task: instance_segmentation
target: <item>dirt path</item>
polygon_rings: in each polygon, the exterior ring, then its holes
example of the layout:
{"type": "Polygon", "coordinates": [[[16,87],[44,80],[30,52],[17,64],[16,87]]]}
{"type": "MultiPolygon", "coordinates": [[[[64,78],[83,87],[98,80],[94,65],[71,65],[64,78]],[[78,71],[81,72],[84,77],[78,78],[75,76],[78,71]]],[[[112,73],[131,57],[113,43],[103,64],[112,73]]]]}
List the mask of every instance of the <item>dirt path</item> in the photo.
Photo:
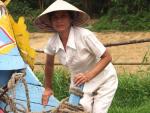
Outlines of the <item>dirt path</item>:
{"type": "MultiPolygon", "coordinates": [[[[143,59],[147,52],[149,52],[150,44],[150,42],[145,42],[147,43],[136,44],[113,47],[110,47],[108,48],[112,56],[113,60],[113,62],[117,62],[115,63],[122,62],[133,63],[137,62],[139,63],[143,61],[143,59]]],[[[105,43],[120,42],[129,40],[140,39],[150,38],[150,32],[102,32],[98,33],[95,33],[97,36],[101,41],[101,42],[105,44],[105,43]]],[[[31,33],[31,41],[30,39],[31,45],[32,47],[38,49],[43,49],[46,44],[51,34],[47,33],[31,33]]],[[[125,71],[128,72],[133,72],[138,71],[141,69],[148,69],[146,68],[150,66],[131,65],[133,66],[125,65],[115,65],[116,69],[117,69],[118,73],[121,73],[125,71]]],[[[45,55],[43,54],[37,54],[36,61],[37,62],[43,62],[44,64],[45,59],[45,55]]],[[[43,72],[43,67],[39,66],[35,66],[35,71],[37,71],[42,70],[43,72]]],[[[148,55],[146,60],[150,62],[150,59],[148,55]]],[[[58,62],[57,58],[55,62],[58,62]]]]}

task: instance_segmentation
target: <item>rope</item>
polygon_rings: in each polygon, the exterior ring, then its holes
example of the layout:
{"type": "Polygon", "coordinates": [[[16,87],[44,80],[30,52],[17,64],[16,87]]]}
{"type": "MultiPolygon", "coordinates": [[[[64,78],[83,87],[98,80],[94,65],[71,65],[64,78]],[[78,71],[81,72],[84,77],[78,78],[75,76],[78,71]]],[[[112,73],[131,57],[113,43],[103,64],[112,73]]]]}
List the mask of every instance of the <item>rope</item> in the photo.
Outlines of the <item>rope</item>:
{"type": "MultiPolygon", "coordinates": [[[[82,106],[81,105],[75,106],[77,105],[73,105],[68,102],[68,98],[64,98],[66,99],[63,99],[60,103],[59,107],[51,111],[53,112],[50,113],[88,113],[86,112],[85,112],[82,106]]],[[[83,93],[81,89],[75,87],[71,87],[69,91],[71,93],[81,97],[83,96],[83,93]]]]}
{"type": "Polygon", "coordinates": [[[26,81],[24,78],[25,74],[25,72],[21,73],[15,73],[13,74],[11,79],[9,80],[8,85],[9,88],[14,87],[16,85],[16,81],[21,80],[24,85],[25,89],[26,96],[27,100],[27,111],[25,112],[30,112],[31,111],[30,100],[29,96],[29,92],[26,81]]]}
{"type": "Polygon", "coordinates": [[[16,81],[17,81],[23,77],[25,75],[22,73],[13,73],[9,81],[8,80],[7,88],[9,89],[13,89],[16,85],[16,81]]]}
{"type": "Polygon", "coordinates": [[[76,106],[74,105],[70,105],[72,104],[68,103],[68,98],[64,98],[66,99],[63,99],[60,103],[59,107],[55,109],[52,110],[51,113],[86,113],[88,112],[85,112],[82,106],[80,105],[76,106]]]}
{"type": "MultiPolygon", "coordinates": [[[[2,95],[0,99],[7,104],[5,108],[4,108],[6,112],[21,113],[50,113],[51,111],[52,110],[47,111],[35,112],[31,112],[30,102],[29,93],[29,92],[26,81],[24,77],[25,76],[25,72],[20,72],[22,73],[13,73],[12,76],[8,82],[7,87],[7,92],[9,89],[9,91],[14,89],[16,85],[17,83],[17,81],[21,80],[25,88],[25,90],[27,101],[27,110],[26,107],[19,103],[16,103],[12,97],[8,96],[6,92],[6,91],[1,88],[0,89],[0,95],[2,95]],[[24,109],[20,109],[17,107],[18,105],[22,107],[24,109]],[[10,108],[8,108],[7,110],[8,104],[10,108]],[[8,111],[8,109],[10,110],[12,111],[8,111]]],[[[15,90],[13,92],[13,94],[15,94],[15,90]]]]}
{"type": "Polygon", "coordinates": [[[0,96],[0,100],[2,98],[4,94],[8,91],[8,88],[4,88],[2,89],[5,91],[1,92],[0,96]]]}
{"type": "MultiPolygon", "coordinates": [[[[13,98],[12,100],[7,94],[7,97],[6,96],[6,92],[5,95],[2,96],[7,98],[3,98],[5,99],[3,100],[8,100],[6,99],[10,100],[11,99],[11,101],[6,102],[8,101],[5,102],[13,109],[10,109],[16,112],[13,113],[18,113],[16,111],[23,112],[23,113],[30,112],[31,111],[30,107],[30,103],[29,92],[27,86],[26,80],[24,79],[25,73],[26,72],[22,72],[20,73],[13,73],[11,79],[8,81],[7,88],[9,91],[10,89],[13,90],[13,89],[16,85],[17,81],[21,80],[23,82],[25,89],[27,100],[27,111],[23,105],[17,103],[19,105],[23,107],[24,109],[25,110],[18,109],[16,106],[16,104],[13,100],[13,98]],[[13,101],[13,104],[9,102],[13,101]]],[[[15,95],[16,94],[14,89],[13,94],[15,95]]]]}
{"type": "MultiPolygon", "coordinates": [[[[18,113],[16,110],[16,105],[12,98],[10,97],[5,93],[1,98],[1,100],[10,106],[10,110],[14,112],[12,113],[18,113]]],[[[4,92],[2,88],[0,88],[0,93],[3,92],[4,92]]]]}
{"type": "Polygon", "coordinates": [[[83,96],[83,91],[80,89],[76,87],[71,87],[69,90],[69,92],[81,97],[83,96]]]}
{"type": "Polygon", "coordinates": [[[31,111],[30,100],[29,96],[29,92],[26,81],[23,77],[22,80],[22,81],[25,87],[25,89],[27,100],[27,112],[30,112],[31,111]]]}
{"type": "MultiPolygon", "coordinates": [[[[24,80],[25,73],[14,73],[8,83],[8,89],[12,89],[16,86],[16,82],[20,80],[23,82],[25,89],[27,100],[27,109],[22,105],[18,103],[15,103],[13,99],[5,93],[2,97],[3,101],[9,105],[10,107],[11,112],[10,110],[10,112],[17,113],[21,113],[19,112],[26,113],[86,113],[81,105],[76,106],[74,105],[70,105],[72,104],[68,103],[68,98],[62,100],[60,103],[59,107],[49,111],[44,111],[44,110],[40,112],[31,112],[30,105],[29,91],[27,85],[25,78],[24,80]],[[22,109],[18,109],[16,106],[16,104],[22,106],[23,110],[22,109]]],[[[83,94],[83,92],[78,88],[72,88],[74,87],[70,88],[70,93],[72,93],[81,97],[83,94]]],[[[5,91],[0,88],[0,93],[3,92],[5,91]]],[[[7,107],[6,105],[6,107],[5,110],[7,107]]]]}

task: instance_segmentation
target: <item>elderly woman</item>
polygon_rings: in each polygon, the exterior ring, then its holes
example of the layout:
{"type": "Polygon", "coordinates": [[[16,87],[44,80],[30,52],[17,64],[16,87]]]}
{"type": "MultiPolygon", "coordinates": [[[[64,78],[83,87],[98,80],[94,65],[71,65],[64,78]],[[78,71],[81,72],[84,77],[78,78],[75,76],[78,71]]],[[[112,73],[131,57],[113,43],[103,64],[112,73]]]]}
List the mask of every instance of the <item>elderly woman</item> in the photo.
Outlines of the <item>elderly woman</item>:
{"type": "Polygon", "coordinates": [[[83,91],[83,96],[80,101],[80,103],[88,113],[107,113],[108,109],[110,106],[115,93],[117,88],[118,82],[117,75],[114,67],[111,62],[112,59],[108,51],[100,41],[96,37],[92,32],[87,29],[78,26],[85,24],[89,19],[89,15],[72,5],[62,0],[57,0],[52,4],[35,20],[35,24],[36,24],[38,28],[45,31],[54,32],[54,34],[49,40],[47,45],[44,50],[47,55],[45,69],[45,89],[42,100],[44,105],[46,105],[48,101],[49,96],[53,95],[52,86],[52,80],[54,64],[54,58],[57,54],[61,63],[68,68],[71,74],[71,82],[70,87],[79,86],[84,84],[83,91]]]}

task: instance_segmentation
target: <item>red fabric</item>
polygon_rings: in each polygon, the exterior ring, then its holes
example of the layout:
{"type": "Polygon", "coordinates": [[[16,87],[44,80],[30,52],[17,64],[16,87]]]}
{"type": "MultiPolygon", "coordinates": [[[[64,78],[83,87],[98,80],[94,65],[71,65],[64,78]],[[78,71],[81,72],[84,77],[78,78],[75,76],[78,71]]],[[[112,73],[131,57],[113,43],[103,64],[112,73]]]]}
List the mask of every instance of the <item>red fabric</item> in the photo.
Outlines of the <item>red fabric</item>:
{"type": "Polygon", "coordinates": [[[0,107],[0,113],[4,113],[4,112],[0,107]]]}

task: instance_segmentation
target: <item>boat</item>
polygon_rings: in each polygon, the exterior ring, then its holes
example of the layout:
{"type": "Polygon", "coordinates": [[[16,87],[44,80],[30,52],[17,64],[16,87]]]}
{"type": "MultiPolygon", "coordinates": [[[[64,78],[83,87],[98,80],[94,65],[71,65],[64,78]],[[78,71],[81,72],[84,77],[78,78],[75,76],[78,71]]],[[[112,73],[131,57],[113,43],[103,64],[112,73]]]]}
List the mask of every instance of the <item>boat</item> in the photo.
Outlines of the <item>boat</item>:
{"type": "Polygon", "coordinates": [[[50,111],[55,108],[59,106],[59,101],[54,96],[50,96],[48,104],[44,107],[41,103],[41,99],[43,92],[44,88],[43,86],[34,73],[32,69],[34,64],[33,63],[35,54],[34,50],[30,47],[29,42],[29,35],[24,22],[24,18],[20,16],[18,23],[16,23],[8,12],[7,8],[6,7],[6,3],[8,3],[8,0],[5,2],[0,1],[0,113],[5,113],[12,112],[10,113],[31,112],[45,112],[50,111]],[[18,79],[16,78],[19,77],[18,79]]]}

